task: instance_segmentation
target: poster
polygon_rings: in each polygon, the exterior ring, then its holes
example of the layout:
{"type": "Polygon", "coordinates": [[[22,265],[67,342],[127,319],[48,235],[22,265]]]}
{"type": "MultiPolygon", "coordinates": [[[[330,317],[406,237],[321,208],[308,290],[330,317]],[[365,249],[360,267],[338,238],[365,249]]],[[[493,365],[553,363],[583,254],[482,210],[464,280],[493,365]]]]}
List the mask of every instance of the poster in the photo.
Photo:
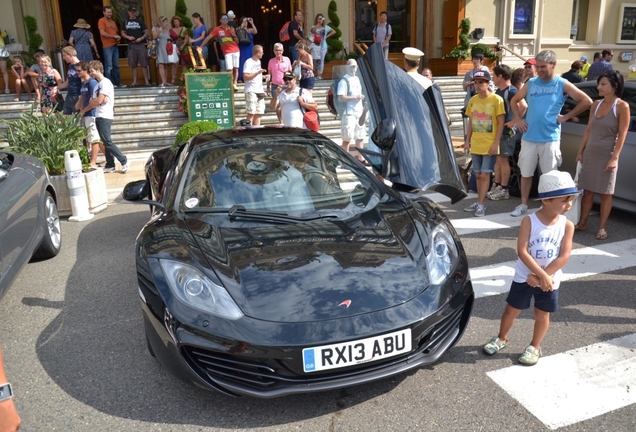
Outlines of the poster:
{"type": "Polygon", "coordinates": [[[185,74],[185,85],[188,98],[188,113],[190,121],[214,121],[222,129],[234,128],[235,124],[234,102],[233,95],[232,76],[231,72],[225,72],[223,73],[191,73],[185,74]]]}
{"type": "Polygon", "coordinates": [[[636,42],[636,4],[624,4],[621,4],[621,6],[619,17],[617,43],[632,43],[636,42]]]}

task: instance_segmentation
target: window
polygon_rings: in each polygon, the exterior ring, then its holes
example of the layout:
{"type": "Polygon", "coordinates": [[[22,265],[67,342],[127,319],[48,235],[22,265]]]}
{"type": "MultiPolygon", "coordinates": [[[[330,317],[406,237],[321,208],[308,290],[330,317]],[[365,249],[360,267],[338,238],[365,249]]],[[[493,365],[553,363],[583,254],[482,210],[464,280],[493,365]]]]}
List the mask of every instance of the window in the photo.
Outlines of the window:
{"type": "Polygon", "coordinates": [[[511,37],[518,36],[534,36],[535,19],[534,21],[535,13],[535,0],[515,0],[512,9],[511,37]]]}
{"type": "Polygon", "coordinates": [[[573,5],[571,27],[571,32],[570,36],[573,40],[578,41],[586,41],[586,34],[588,18],[589,4],[589,0],[574,0],[573,5]]]}
{"type": "Polygon", "coordinates": [[[411,38],[411,18],[415,10],[414,2],[410,0],[357,0],[355,3],[355,39],[368,45],[373,44],[373,31],[379,19],[379,13],[386,10],[388,17],[388,22],[391,27],[392,35],[389,47],[390,52],[397,52],[401,53],[402,49],[412,45],[411,38]]]}

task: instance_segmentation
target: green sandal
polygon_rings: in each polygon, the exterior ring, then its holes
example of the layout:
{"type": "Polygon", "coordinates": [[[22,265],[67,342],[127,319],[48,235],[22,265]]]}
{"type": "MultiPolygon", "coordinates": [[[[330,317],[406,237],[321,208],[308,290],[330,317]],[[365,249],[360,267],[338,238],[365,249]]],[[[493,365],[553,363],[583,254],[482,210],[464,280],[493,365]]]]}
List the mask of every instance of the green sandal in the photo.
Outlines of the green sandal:
{"type": "Polygon", "coordinates": [[[519,358],[519,362],[522,364],[531,366],[537,363],[542,354],[540,348],[538,349],[534,348],[532,345],[528,345],[525,350],[521,357],[519,358]]]}
{"type": "Polygon", "coordinates": [[[483,352],[488,355],[493,355],[497,353],[502,349],[508,346],[508,341],[502,341],[499,337],[495,336],[483,347],[483,352]]]}

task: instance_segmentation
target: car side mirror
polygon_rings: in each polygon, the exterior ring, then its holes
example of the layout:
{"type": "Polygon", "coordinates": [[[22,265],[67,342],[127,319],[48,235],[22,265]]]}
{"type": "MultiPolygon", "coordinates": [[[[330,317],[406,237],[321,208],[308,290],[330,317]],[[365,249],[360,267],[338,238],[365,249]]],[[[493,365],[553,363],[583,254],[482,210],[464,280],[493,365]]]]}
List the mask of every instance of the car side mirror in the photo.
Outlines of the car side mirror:
{"type": "Polygon", "coordinates": [[[385,151],[389,151],[393,146],[395,142],[397,133],[396,128],[396,123],[394,119],[390,118],[386,118],[381,121],[377,126],[374,131],[372,135],[372,139],[381,150],[385,151]]]}
{"type": "Polygon", "coordinates": [[[138,180],[140,181],[129,182],[124,188],[122,194],[123,198],[127,201],[137,201],[144,200],[149,194],[149,188],[147,180],[138,180]]]}

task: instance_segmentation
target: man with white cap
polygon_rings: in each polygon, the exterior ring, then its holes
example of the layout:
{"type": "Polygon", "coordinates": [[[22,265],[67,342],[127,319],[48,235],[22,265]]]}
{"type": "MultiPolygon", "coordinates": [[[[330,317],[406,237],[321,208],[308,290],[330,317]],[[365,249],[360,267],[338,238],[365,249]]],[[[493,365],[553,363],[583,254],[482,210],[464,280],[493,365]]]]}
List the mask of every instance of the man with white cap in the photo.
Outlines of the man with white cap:
{"type": "MultiPolygon", "coordinates": [[[[359,147],[365,137],[364,121],[361,126],[359,121],[364,109],[362,87],[359,79],[356,75],[357,67],[357,62],[353,59],[348,59],[346,66],[346,73],[338,84],[337,93],[338,101],[346,103],[346,107],[341,116],[342,125],[341,130],[342,146],[345,151],[349,152],[349,144],[352,139],[355,139],[356,146],[359,147]]],[[[359,154],[357,159],[362,160],[359,154]]]]}
{"type": "Polygon", "coordinates": [[[414,79],[421,84],[424,89],[426,89],[432,85],[432,81],[430,79],[419,74],[418,69],[420,64],[420,60],[424,53],[420,50],[416,48],[412,47],[407,47],[402,50],[404,57],[404,68],[407,73],[414,79]]]}
{"type": "Polygon", "coordinates": [[[231,10],[229,10],[226,15],[227,15],[228,19],[228,26],[233,28],[236,30],[238,27],[237,23],[234,20],[236,16],[234,12],[231,10]]]}

